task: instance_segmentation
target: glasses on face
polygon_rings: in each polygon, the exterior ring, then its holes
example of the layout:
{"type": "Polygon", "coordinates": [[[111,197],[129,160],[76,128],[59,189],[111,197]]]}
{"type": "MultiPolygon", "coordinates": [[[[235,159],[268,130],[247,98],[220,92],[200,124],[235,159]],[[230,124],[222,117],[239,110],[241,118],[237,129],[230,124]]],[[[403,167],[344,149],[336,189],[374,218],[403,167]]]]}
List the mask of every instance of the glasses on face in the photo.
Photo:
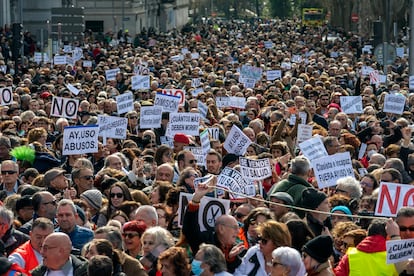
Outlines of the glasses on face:
{"type": "Polygon", "coordinates": [[[241,214],[243,213],[236,212],[235,214],[235,218],[236,216],[239,220],[240,219],[246,216],[247,215],[241,214]]]}
{"type": "Polygon", "coordinates": [[[279,265],[284,266],[285,266],[285,265],[279,262],[275,261],[273,261],[272,264],[273,267],[275,267],[279,265]]]}
{"type": "Polygon", "coordinates": [[[196,163],[198,161],[194,159],[193,160],[189,160],[189,163],[192,164],[196,163]]]}
{"type": "Polygon", "coordinates": [[[399,226],[400,232],[406,232],[407,230],[411,232],[414,232],[414,226],[408,226],[410,227],[403,226],[399,226]]]}
{"type": "Polygon", "coordinates": [[[57,206],[57,201],[55,200],[53,200],[48,202],[44,202],[41,204],[45,205],[49,205],[50,204],[55,206],[56,204],[57,206]]]}
{"type": "Polygon", "coordinates": [[[94,177],[93,175],[85,175],[87,176],[82,176],[80,177],[86,180],[91,180],[92,179],[93,181],[94,177]]]}
{"type": "Polygon", "coordinates": [[[17,171],[9,170],[5,170],[3,171],[2,169],[1,174],[4,175],[12,175],[16,173],[17,173],[17,171]]]}
{"type": "Polygon", "coordinates": [[[110,197],[113,198],[117,197],[118,198],[122,198],[124,196],[123,193],[110,193],[110,197]]]}
{"type": "Polygon", "coordinates": [[[258,238],[258,242],[259,242],[264,245],[266,245],[268,241],[269,240],[264,238],[260,236],[258,238]]]}
{"type": "Polygon", "coordinates": [[[193,177],[197,178],[200,176],[197,174],[190,174],[189,177],[193,177]]]}
{"type": "Polygon", "coordinates": [[[374,185],[366,182],[360,182],[361,186],[366,186],[364,187],[372,188],[373,186],[374,185]]]}
{"type": "Polygon", "coordinates": [[[123,238],[133,239],[132,238],[139,236],[139,234],[137,233],[124,233],[122,234],[123,238]]]}
{"type": "Polygon", "coordinates": [[[137,119],[139,117],[135,116],[130,116],[129,119],[137,119]]]}

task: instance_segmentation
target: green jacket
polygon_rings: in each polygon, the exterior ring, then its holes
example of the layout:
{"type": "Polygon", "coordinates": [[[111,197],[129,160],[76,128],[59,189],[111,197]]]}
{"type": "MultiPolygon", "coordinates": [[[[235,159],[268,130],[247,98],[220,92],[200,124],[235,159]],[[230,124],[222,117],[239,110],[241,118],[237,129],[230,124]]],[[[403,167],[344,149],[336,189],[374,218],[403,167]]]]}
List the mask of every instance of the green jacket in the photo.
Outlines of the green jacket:
{"type": "MultiPolygon", "coordinates": [[[[73,255],[71,255],[73,270],[73,276],[88,276],[88,262],[80,259],[73,255]]],[[[45,275],[48,270],[47,266],[42,265],[40,265],[31,272],[32,276],[41,276],[45,275]]]]}

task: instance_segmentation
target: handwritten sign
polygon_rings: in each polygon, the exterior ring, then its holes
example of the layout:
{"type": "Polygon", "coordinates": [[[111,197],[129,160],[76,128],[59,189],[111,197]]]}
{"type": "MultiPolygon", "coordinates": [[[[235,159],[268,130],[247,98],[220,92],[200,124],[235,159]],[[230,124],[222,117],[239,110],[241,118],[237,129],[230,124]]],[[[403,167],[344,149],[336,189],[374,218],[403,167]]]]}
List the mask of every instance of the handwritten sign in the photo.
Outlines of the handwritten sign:
{"type": "Polygon", "coordinates": [[[342,96],[340,98],[341,108],[345,114],[359,114],[363,113],[362,97],[360,96],[342,96]]]}
{"type": "Polygon", "coordinates": [[[62,154],[65,155],[81,154],[90,153],[94,153],[98,152],[98,142],[99,126],[81,126],[65,127],[63,135],[63,147],[62,154]]]}
{"type": "Polygon", "coordinates": [[[312,160],[311,162],[318,185],[319,188],[323,188],[333,186],[335,186],[338,179],[349,176],[355,177],[349,152],[345,152],[343,153],[339,153],[329,156],[329,158],[324,157],[312,160]]]}
{"type": "Polygon", "coordinates": [[[219,132],[220,134],[219,128],[215,127],[213,128],[208,128],[209,133],[212,139],[219,140],[219,132]]]}
{"type": "Polygon", "coordinates": [[[51,116],[68,118],[71,119],[76,119],[79,105],[79,100],[77,99],[58,97],[54,96],[52,100],[51,112],[50,114],[51,116]]]}
{"type": "Polygon", "coordinates": [[[255,160],[247,158],[241,157],[240,156],[239,161],[241,174],[246,178],[254,180],[260,180],[265,179],[272,176],[272,171],[269,159],[267,158],[255,160]]]}
{"type": "Polygon", "coordinates": [[[120,71],[120,69],[118,68],[114,68],[116,69],[105,70],[106,80],[109,81],[116,80],[116,76],[120,71]]]}
{"type": "Polygon", "coordinates": [[[329,155],[328,154],[320,136],[319,136],[312,138],[299,143],[299,146],[304,156],[308,158],[311,161],[319,158],[326,157],[329,155]]]}
{"type": "Polygon", "coordinates": [[[385,94],[385,99],[384,103],[383,112],[385,112],[397,114],[401,114],[403,113],[406,100],[405,96],[404,96],[400,94],[387,94],[386,96],[385,94]]]}
{"type": "Polygon", "coordinates": [[[169,126],[170,128],[170,136],[174,136],[177,133],[183,133],[189,135],[199,136],[199,126],[200,114],[198,113],[171,113],[170,116],[169,126]]]}
{"type": "Polygon", "coordinates": [[[134,110],[134,108],[133,104],[134,98],[132,92],[129,92],[116,96],[117,110],[118,115],[134,110]]]}
{"type": "Polygon", "coordinates": [[[233,153],[240,156],[245,154],[246,151],[248,147],[252,142],[237,126],[233,125],[224,143],[224,147],[227,151],[229,153],[233,153]]]}
{"type": "Polygon", "coordinates": [[[158,128],[161,126],[162,114],[162,108],[158,106],[142,106],[140,112],[140,129],[145,129],[158,128]]]}
{"type": "Polygon", "coordinates": [[[136,90],[139,89],[149,89],[150,87],[150,76],[146,75],[135,75],[137,76],[132,76],[131,81],[132,89],[136,90]]]}
{"type": "Polygon", "coordinates": [[[272,81],[276,79],[281,79],[282,75],[282,74],[281,70],[268,70],[266,71],[267,79],[268,81],[272,81]]]}
{"type": "Polygon", "coordinates": [[[217,186],[220,187],[225,188],[235,193],[230,193],[230,198],[234,199],[243,198],[245,194],[246,195],[245,191],[245,187],[249,186],[249,183],[245,180],[240,172],[236,170],[229,167],[225,167],[221,172],[217,180],[217,186]]]}
{"type": "Polygon", "coordinates": [[[154,105],[154,106],[158,106],[162,108],[163,112],[169,112],[173,113],[177,112],[180,104],[181,98],[178,96],[170,95],[161,93],[157,93],[155,98],[154,105]]]}
{"type": "Polygon", "coordinates": [[[128,123],[128,119],[120,117],[112,116],[98,115],[99,135],[99,136],[103,137],[119,139],[126,139],[126,132],[128,123]]]}
{"type": "Polygon", "coordinates": [[[312,133],[313,127],[312,125],[300,124],[298,126],[297,139],[297,143],[301,143],[302,142],[312,138],[312,133]]]}
{"type": "Polygon", "coordinates": [[[183,104],[185,100],[185,91],[181,89],[163,89],[162,92],[163,94],[172,95],[180,97],[180,104],[183,104]]]}
{"type": "Polygon", "coordinates": [[[407,260],[412,259],[414,255],[414,239],[405,239],[403,240],[387,240],[386,243],[386,250],[387,256],[386,263],[388,264],[392,264],[400,262],[407,260]]]}

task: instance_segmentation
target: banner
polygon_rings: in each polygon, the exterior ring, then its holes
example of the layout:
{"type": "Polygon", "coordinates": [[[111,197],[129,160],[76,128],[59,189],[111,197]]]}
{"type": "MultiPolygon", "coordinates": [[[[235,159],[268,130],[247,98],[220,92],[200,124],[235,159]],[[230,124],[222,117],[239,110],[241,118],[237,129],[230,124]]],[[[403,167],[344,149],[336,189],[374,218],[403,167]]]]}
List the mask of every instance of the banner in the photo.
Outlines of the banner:
{"type": "Polygon", "coordinates": [[[180,103],[181,100],[179,96],[170,95],[161,93],[157,93],[155,98],[154,105],[154,106],[158,106],[161,107],[163,112],[177,113],[180,103]]]}
{"type": "Polygon", "coordinates": [[[240,171],[242,175],[242,176],[248,179],[255,180],[260,180],[265,179],[272,176],[272,171],[269,158],[267,158],[255,160],[243,157],[239,157],[240,171]]]}
{"type": "Polygon", "coordinates": [[[162,92],[163,94],[172,95],[180,97],[180,104],[183,104],[185,100],[185,91],[181,89],[163,89],[162,92]]]}
{"type": "Polygon", "coordinates": [[[246,105],[246,98],[242,97],[236,97],[230,96],[232,97],[217,97],[216,100],[216,104],[218,108],[222,108],[231,107],[236,108],[245,109],[246,105]]]}
{"type": "Polygon", "coordinates": [[[162,107],[158,106],[142,106],[140,112],[140,117],[139,128],[142,129],[160,128],[161,126],[162,114],[162,107]]]}
{"type": "Polygon", "coordinates": [[[385,94],[385,99],[384,103],[383,112],[393,113],[395,114],[399,114],[401,115],[403,113],[406,100],[405,96],[404,96],[400,94],[387,94],[386,96],[385,94]]]}
{"type": "Polygon", "coordinates": [[[109,81],[116,80],[116,76],[120,71],[120,69],[118,68],[114,68],[116,69],[105,70],[106,80],[109,81]]]}
{"type": "Polygon", "coordinates": [[[150,89],[150,76],[146,75],[136,75],[131,77],[131,86],[133,90],[144,89],[150,89]]]}
{"type": "Polygon", "coordinates": [[[127,130],[128,120],[129,119],[120,117],[112,116],[98,115],[99,135],[99,136],[108,138],[121,139],[126,139],[126,132],[127,130]]]}
{"type": "Polygon", "coordinates": [[[341,96],[340,98],[341,108],[344,113],[349,114],[359,114],[363,113],[362,97],[360,96],[341,96]]]}
{"type": "Polygon", "coordinates": [[[240,156],[244,155],[248,147],[252,142],[237,126],[233,125],[224,143],[224,147],[228,153],[233,153],[240,156]]]}
{"type": "Polygon", "coordinates": [[[63,137],[63,144],[62,155],[84,154],[89,153],[94,153],[98,152],[98,142],[99,126],[95,125],[93,126],[73,126],[64,128],[63,137]]]}
{"type": "Polygon", "coordinates": [[[317,181],[319,188],[323,188],[333,186],[335,186],[338,179],[349,176],[355,177],[349,152],[342,153],[338,153],[333,155],[329,155],[329,157],[324,157],[312,160],[311,162],[315,177],[317,181]]]}
{"type": "Polygon", "coordinates": [[[237,195],[240,194],[247,195],[245,188],[245,187],[249,186],[249,182],[248,182],[243,178],[242,174],[238,171],[229,167],[225,167],[221,172],[217,180],[217,186],[220,187],[225,188],[237,194],[230,193],[230,198],[233,199],[243,198],[245,197],[241,195],[237,195]]]}
{"type": "Polygon", "coordinates": [[[320,136],[319,136],[312,138],[300,143],[299,142],[299,147],[301,150],[303,155],[311,161],[320,158],[329,156],[328,155],[328,154],[320,136]]]}
{"type": "Polygon", "coordinates": [[[386,263],[388,264],[392,264],[411,259],[414,257],[414,239],[405,239],[403,240],[387,240],[386,243],[386,263]]]}
{"type": "Polygon", "coordinates": [[[183,133],[187,135],[199,136],[199,126],[200,114],[198,113],[170,113],[169,123],[170,131],[169,136],[173,136],[177,133],[183,133]]]}
{"type": "Polygon", "coordinates": [[[52,100],[51,110],[50,115],[56,117],[62,117],[72,119],[76,119],[77,117],[78,109],[79,105],[79,101],[78,99],[68,98],[58,97],[54,96],[52,100]]]}
{"type": "Polygon", "coordinates": [[[375,215],[380,216],[395,217],[398,211],[401,207],[410,206],[414,206],[414,186],[406,184],[389,183],[385,182],[381,182],[379,190],[377,203],[375,211],[375,215]]]}
{"type": "Polygon", "coordinates": [[[133,92],[129,92],[116,96],[117,110],[118,115],[134,110],[133,101],[134,101],[134,97],[132,93],[133,92]]]}

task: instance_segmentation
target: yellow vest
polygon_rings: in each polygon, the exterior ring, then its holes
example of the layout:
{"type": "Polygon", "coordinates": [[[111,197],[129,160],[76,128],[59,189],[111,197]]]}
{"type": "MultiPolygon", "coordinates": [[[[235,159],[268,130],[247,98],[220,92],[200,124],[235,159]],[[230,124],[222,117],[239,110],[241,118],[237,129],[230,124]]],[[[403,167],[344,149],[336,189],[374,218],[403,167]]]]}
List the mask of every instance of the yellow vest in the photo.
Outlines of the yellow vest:
{"type": "Polygon", "coordinates": [[[364,276],[370,275],[383,276],[398,276],[398,273],[394,265],[395,264],[386,264],[386,251],[376,252],[372,253],[368,253],[360,251],[356,248],[349,248],[347,252],[348,257],[349,265],[350,276],[355,276],[359,275],[364,276]]]}

